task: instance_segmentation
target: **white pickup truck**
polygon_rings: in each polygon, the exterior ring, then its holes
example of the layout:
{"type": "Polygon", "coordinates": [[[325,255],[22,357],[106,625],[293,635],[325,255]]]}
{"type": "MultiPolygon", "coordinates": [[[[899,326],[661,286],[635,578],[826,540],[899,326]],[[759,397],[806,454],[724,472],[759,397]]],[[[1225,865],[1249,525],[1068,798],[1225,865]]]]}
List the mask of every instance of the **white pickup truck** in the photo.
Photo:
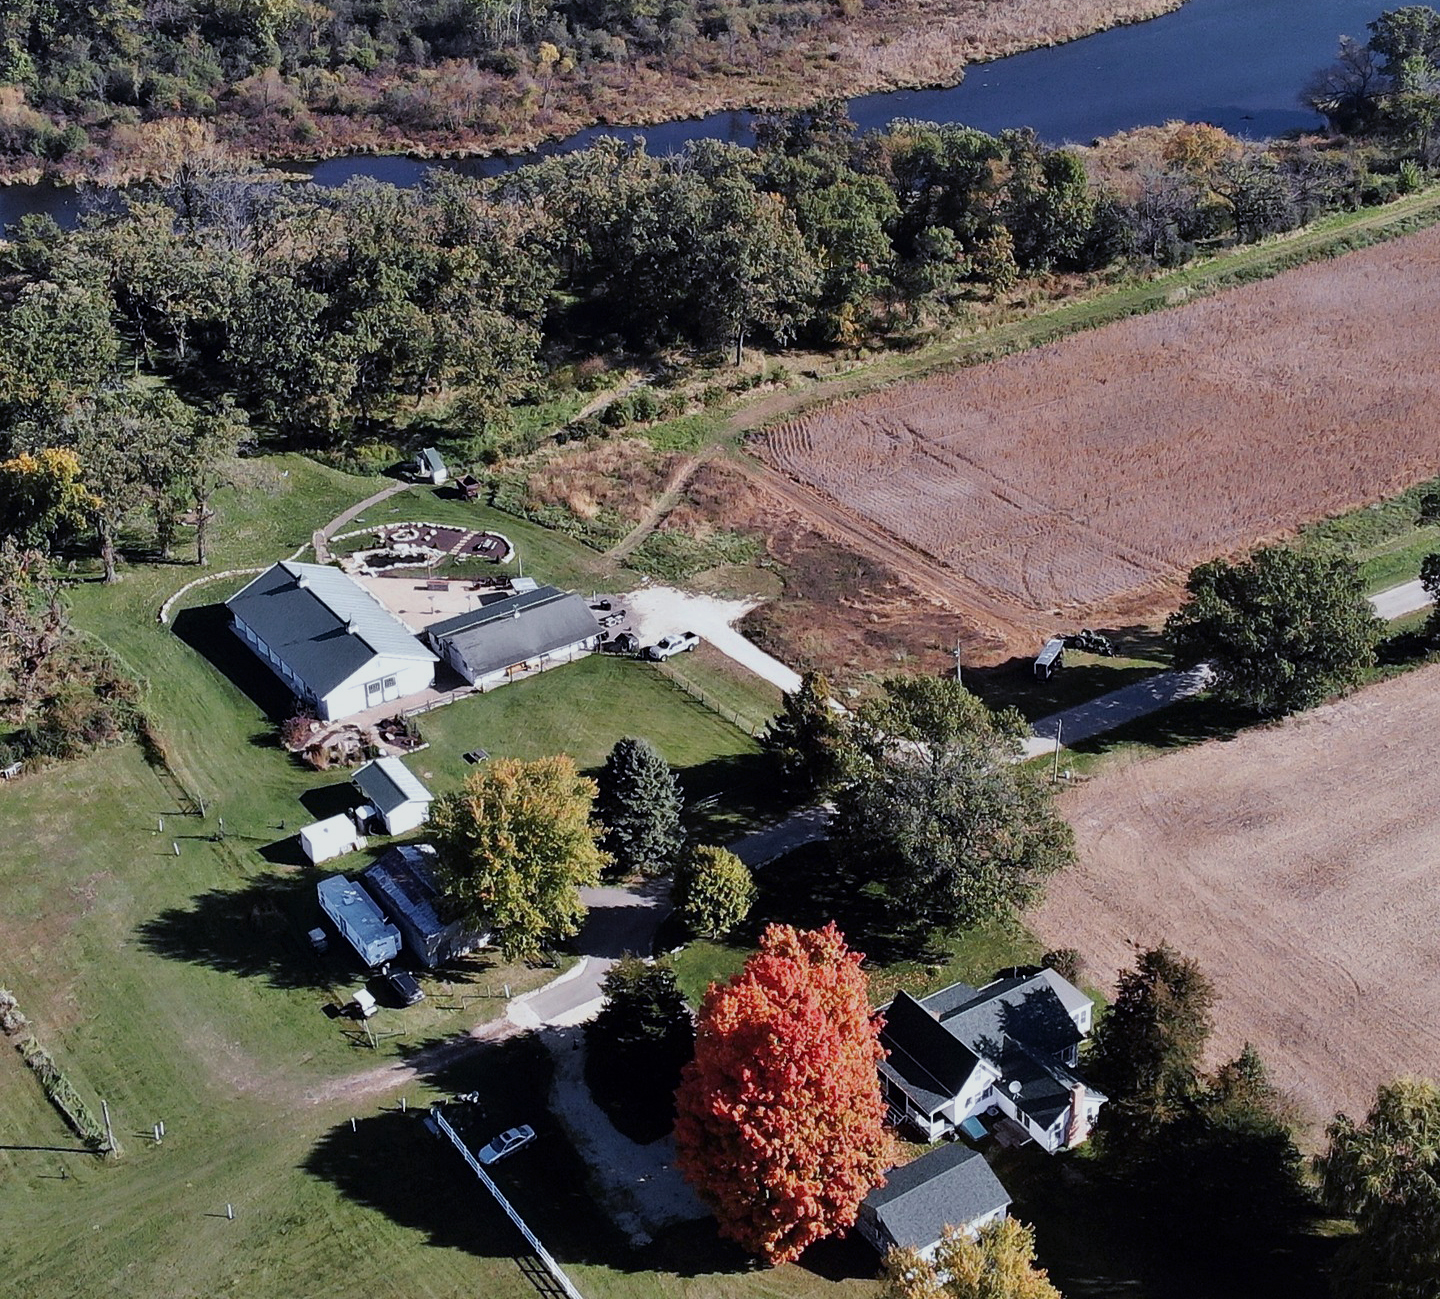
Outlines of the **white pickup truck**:
{"type": "Polygon", "coordinates": [[[664,636],[645,651],[646,657],[655,661],[662,661],[684,652],[694,650],[700,643],[700,638],[695,633],[687,631],[664,636]]]}

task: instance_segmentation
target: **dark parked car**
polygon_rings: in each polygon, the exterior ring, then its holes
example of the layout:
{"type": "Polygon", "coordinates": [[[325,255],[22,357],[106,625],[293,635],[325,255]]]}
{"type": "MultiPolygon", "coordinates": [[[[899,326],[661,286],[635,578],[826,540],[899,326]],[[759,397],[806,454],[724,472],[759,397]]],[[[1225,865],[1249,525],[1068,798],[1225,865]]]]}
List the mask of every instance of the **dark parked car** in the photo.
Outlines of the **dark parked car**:
{"type": "Polygon", "coordinates": [[[416,979],[407,971],[394,971],[386,977],[387,988],[402,1006],[411,1006],[424,999],[424,992],[416,979]]]}

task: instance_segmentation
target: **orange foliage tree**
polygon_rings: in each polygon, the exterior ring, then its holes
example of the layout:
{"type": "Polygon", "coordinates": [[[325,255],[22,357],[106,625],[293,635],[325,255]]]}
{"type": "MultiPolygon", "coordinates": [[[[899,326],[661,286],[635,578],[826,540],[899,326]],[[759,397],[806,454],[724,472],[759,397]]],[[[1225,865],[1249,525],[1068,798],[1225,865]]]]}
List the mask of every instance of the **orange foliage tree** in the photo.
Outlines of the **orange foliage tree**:
{"type": "Polygon", "coordinates": [[[766,929],[759,950],[727,985],[711,985],[698,1017],[695,1058],[685,1069],[676,1097],[677,1165],[716,1217],[722,1233],[773,1264],[793,1261],[813,1242],[853,1226],[861,1199],[882,1181],[893,1155],[876,1068],[884,1053],[878,1041],[879,1024],[871,1017],[862,955],[851,951],[833,922],[813,932],[775,924],[766,929]]]}

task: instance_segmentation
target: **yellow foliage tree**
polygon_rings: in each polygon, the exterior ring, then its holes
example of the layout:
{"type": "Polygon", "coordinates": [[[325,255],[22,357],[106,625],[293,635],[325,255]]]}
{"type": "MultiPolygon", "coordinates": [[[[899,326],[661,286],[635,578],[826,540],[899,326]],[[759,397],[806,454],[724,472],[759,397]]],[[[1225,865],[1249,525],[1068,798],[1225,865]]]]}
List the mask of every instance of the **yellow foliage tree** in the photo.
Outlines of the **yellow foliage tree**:
{"type": "Polygon", "coordinates": [[[883,1299],[1063,1299],[1061,1293],[1048,1279],[1046,1271],[1035,1266],[1034,1230],[1017,1220],[1009,1217],[983,1227],[975,1236],[954,1227],[948,1227],[932,1261],[924,1259],[913,1249],[895,1249],[886,1254],[883,1299]]]}
{"type": "Polygon", "coordinates": [[[83,484],[81,463],[75,452],[67,448],[43,448],[34,452],[24,452],[0,463],[0,531],[23,546],[49,548],[64,542],[68,536],[85,528],[98,500],[83,484]]]}
{"type": "Polygon", "coordinates": [[[475,929],[492,929],[501,949],[509,959],[532,955],[548,943],[576,934],[586,913],[578,889],[596,883],[608,859],[597,843],[602,830],[590,820],[597,785],[579,774],[572,757],[563,755],[530,762],[500,758],[468,777],[461,791],[438,799],[431,818],[439,854],[439,871],[450,913],[475,929]]]}

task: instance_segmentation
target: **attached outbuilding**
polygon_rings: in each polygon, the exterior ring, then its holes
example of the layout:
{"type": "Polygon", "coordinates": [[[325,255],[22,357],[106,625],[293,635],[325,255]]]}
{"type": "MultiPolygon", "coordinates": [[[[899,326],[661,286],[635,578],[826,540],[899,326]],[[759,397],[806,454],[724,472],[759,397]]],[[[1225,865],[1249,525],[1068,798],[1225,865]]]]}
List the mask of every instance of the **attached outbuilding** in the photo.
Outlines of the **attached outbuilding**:
{"type": "Polygon", "coordinates": [[[476,609],[429,626],[426,638],[434,651],[470,683],[487,690],[519,677],[575,660],[594,650],[601,641],[601,627],[583,597],[551,586],[539,586],[532,590],[514,592],[497,600],[486,602],[476,609]]]}
{"type": "Polygon", "coordinates": [[[333,567],[284,561],[267,570],[226,602],[236,634],[320,720],[336,720],[428,689],[434,682],[436,655],[353,578],[333,567]]]}
{"type": "Polygon", "coordinates": [[[958,1143],[938,1147],[907,1164],[887,1171],[885,1185],[870,1192],[858,1208],[857,1229],[882,1255],[895,1247],[914,1249],[927,1259],[932,1258],[948,1226],[971,1234],[1005,1217],[1012,1199],[979,1151],[958,1143]]]}
{"type": "Polygon", "coordinates": [[[329,917],[367,966],[374,968],[394,959],[401,949],[401,935],[397,928],[389,922],[368,893],[343,875],[327,877],[316,886],[320,908],[329,917]]]}
{"type": "Polygon", "coordinates": [[[411,958],[426,968],[434,968],[489,942],[489,934],[471,930],[459,921],[445,921],[441,915],[441,893],[433,871],[436,850],[429,845],[402,845],[391,849],[361,874],[360,880],[402,935],[404,947],[411,958]]]}
{"type": "Polygon", "coordinates": [[[350,815],[342,813],[311,824],[302,828],[299,833],[300,846],[307,859],[313,864],[323,863],[363,847],[365,841],[355,822],[350,815]]]}
{"type": "Polygon", "coordinates": [[[448,469],[438,450],[432,447],[427,447],[418,452],[415,459],[415,476],[421,480],[437,485],[443,484],[448,478],[448,469]]]}
{"type": "Polygon", "coordinates": [[[398,757],[386,756],[366,763],[356,770],[351,781],[375,811],[389,835],[403,834],[420,826],[428,817],[433,795],[398,757]]]}

